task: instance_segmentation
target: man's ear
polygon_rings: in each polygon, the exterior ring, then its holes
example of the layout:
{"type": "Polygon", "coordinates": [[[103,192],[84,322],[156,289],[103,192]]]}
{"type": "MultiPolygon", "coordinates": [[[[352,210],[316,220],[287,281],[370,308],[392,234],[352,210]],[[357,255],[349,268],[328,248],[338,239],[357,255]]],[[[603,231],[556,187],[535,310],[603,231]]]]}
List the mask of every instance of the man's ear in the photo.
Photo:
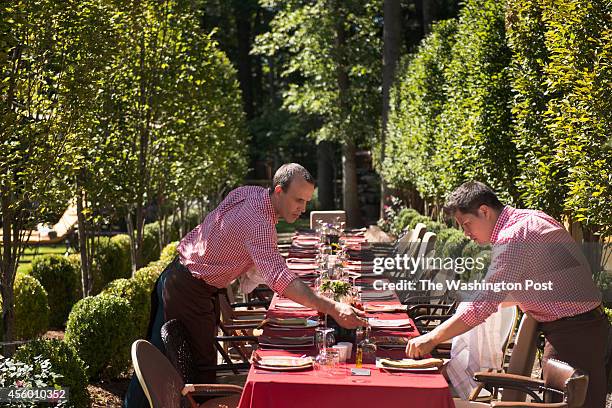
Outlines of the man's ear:
{"type": "Polygon", "coordinates": [[[276,185],[274,189],[274,193],[276,194],[280,194],[283,191],[281,186],[280,185],[276,185]]]}
{"type": "Polygon", "coordinates": [[[479,209],[483,214],[485,218],[488,218],[491,212],[491,209],[486,205],[482,204],[479,208],[479,209]]]}

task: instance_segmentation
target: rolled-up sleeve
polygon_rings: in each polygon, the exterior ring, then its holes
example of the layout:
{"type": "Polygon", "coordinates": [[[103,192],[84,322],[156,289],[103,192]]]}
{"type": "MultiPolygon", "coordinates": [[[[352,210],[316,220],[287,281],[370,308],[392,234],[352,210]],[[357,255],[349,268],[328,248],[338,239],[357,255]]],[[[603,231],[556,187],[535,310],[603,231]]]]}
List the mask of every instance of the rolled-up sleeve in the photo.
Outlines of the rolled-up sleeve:
{"type": "Polygon", "coordinates": [[[259,273],[273,291],[282,294],[289,285],[297,276],[287,268],[285,260],[278,251],[277,244],[277,237],[275,229],[272,225],[262,223],[249,230],[245,244],[252,260],[259,273]]]}
{"type": "Polygon", "coordinates": [[[522,246],[512,243],[493,246],[492,261],[485,278],[484,283],[490,287],[498,286],[499,290],[483,290],[472,293],[466,307],[459,312],[459,319],[469,326],[474,327],[482,323],[492,314],[498,310],[499,304],[510,299],[521,298],[510,286],[515,287],[515,283],[522,284],[521,280],[524,276],[524,272],[529,264],[528,248],[523,245],[522,246]]]}

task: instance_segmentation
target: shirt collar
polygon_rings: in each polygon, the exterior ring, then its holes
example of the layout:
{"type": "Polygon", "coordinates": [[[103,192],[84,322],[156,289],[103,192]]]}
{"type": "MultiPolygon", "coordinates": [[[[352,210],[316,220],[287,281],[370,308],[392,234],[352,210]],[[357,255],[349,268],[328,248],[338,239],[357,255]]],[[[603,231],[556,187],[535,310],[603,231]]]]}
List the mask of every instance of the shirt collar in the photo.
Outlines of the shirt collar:
{"type": "Polygon", "coordinates": [[[265,216],[267,216],[273,225],[277,224],[279,220],[278,221],[278,216],[272,204],[270,195],[271,191],[269,188],[263,190],[262,196],[262,205],[263,211],[265,216]]]}
{"type": "Polygon", "coordinates": [[[497,220],[494,228],[491,235],[490,240],[491,244],[495,244],[498,239],[498,235],[505,225],[509,219],[514,209],[510,206],[506,205],[500,213],[497,220]]]}

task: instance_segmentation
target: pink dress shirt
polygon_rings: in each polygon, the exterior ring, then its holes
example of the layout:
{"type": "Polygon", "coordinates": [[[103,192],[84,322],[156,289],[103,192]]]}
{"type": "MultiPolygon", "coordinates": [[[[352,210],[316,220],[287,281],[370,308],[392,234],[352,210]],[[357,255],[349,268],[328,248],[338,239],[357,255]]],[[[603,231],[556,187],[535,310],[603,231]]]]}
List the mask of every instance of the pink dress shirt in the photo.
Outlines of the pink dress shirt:
{"type": "Polygon", "coordinates": [[[207,215],[204,221],[182,239],[177,249],[181,262],[196,277],[217,288],[224,288],[241,275],[254,266],[271,289],[282,294],[286,288],[296,277],[287,267],[285,261],[278,251],[276,225],[278,218],[272,205],[268,189],[255,186],[244,186],[231,191],[216,209],[207,215]]]}
{"type": "Polygon", "coordinates": [[[484,281],[491,283],[522,283],[522,290],[508,290],[496,292],[492,290],[479,291],[460,315],[460,319],[469,326],[476,326],[497,310],[499,302],[515,302],[522,310],[541,322],[549,322],[565,317],[574,316],[596,308],[601,302],[601,293],[593,282],[590,268],[578,245],[560,223],[541,211],[518,209],[506,206],[500,214],[491,236],[492,250],[492,261],[484,281]],[[526,280],[552,285],[552,290],[542,290],[526,289],[526,280]]]}

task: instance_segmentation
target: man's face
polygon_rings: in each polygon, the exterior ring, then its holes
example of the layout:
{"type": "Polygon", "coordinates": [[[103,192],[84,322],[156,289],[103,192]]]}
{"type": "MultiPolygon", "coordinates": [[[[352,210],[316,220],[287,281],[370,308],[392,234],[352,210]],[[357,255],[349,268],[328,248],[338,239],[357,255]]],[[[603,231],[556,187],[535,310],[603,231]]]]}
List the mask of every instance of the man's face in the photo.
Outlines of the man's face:
{"type": "Polygon", "coordinates": [[[280,218],[281,217],[289,223],[294,223],[305,210],[307,204],[312,198],[315,186],[309,183],[300,176],[296,176],[289,185],[287,191],[283,191],[280,186],[275,186],[274,194],[278,196],[279,207],[278,209],[280,218]]]}
{"type": "Polygon", "coordinates": [[[468,213],[464,213],[459,210],[456,211],[455,216],[456,221],[463,230],[466,236],[470,238],[480,245],[485,245],[490,243],[490,238],[497,220],[497,213],[489,207],[485,205],[481,205],[477,210],[476,214],[468,213]]]}

